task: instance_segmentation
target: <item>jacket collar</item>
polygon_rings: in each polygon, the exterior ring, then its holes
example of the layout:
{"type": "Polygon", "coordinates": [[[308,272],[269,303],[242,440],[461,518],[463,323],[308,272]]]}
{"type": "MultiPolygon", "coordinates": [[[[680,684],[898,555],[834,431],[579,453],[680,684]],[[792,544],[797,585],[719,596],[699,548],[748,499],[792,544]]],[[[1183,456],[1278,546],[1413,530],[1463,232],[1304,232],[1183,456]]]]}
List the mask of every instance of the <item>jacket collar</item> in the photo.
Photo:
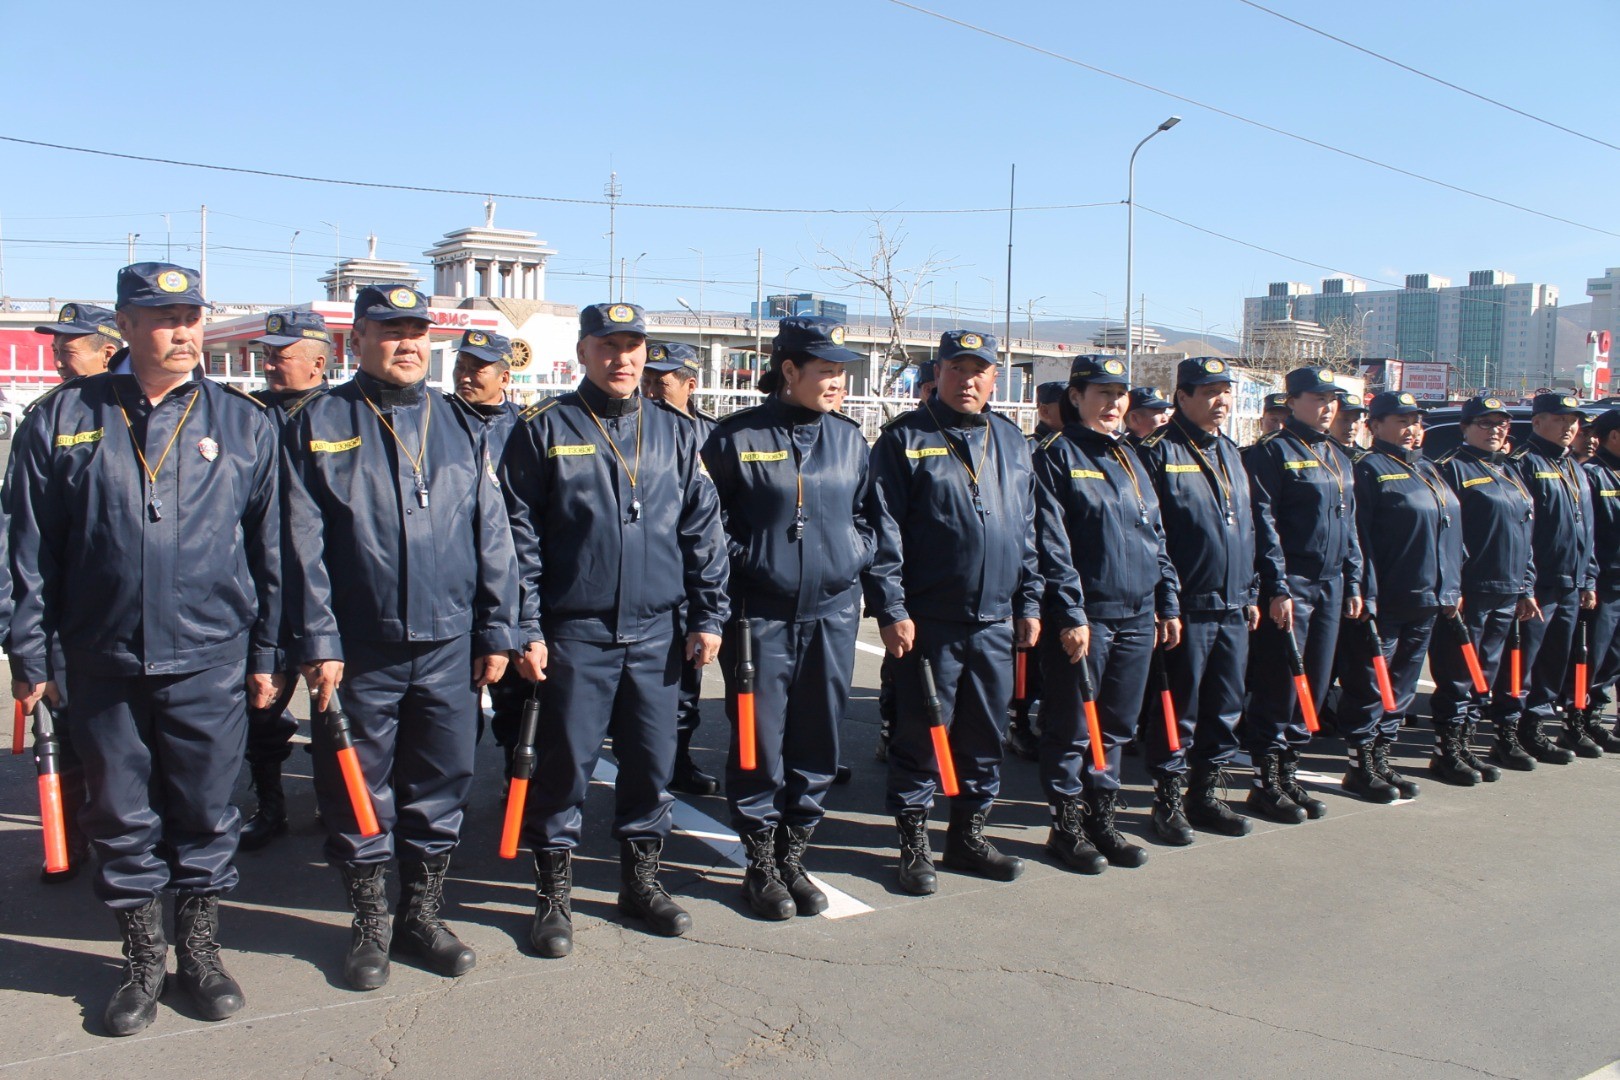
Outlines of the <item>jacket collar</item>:
{"type": "Polygon", "coordinates": [[[594,413],[603,418],[614,418],[633,414],[640,408],[641,394],[638,389],[629,398],[612,398],[588,379],[582,379],[577,391],[582,399],[594,413]]]}

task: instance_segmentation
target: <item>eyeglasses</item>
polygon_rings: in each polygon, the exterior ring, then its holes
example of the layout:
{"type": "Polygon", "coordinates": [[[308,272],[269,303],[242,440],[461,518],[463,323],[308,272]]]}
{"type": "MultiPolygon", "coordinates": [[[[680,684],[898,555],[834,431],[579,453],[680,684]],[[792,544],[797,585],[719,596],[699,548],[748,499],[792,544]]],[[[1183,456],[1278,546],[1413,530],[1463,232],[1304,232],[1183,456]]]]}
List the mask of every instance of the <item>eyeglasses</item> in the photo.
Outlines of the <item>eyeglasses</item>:
{"type": "Polygon", "coordinates": [[[1511,425],[1511,418],[1502,417],[1497,419],[1485,418],[1477,418],[1472,422],[1477,426],[1490,429],[1506,427],[1511,425]]]}

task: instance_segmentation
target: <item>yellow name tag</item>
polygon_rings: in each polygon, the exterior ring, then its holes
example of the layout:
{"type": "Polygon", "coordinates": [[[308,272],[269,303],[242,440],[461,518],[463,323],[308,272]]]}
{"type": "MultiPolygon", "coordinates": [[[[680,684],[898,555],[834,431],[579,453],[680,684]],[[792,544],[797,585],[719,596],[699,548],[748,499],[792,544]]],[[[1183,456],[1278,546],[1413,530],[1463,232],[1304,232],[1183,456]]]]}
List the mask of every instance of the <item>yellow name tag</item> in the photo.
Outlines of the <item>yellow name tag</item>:
{"type": "Polygon", "coordinates": [[[1380,483],[1395,480],[1411,479],[1410,473],[1396,473],[1394,474],[1379,474],[1378,479],[1380,483]]]}
{"type": "Polygon", "coordinates": [[[1556,471],[1538,471],[1534,473],[1534,479],[1550,479],[1555,480],[1563,478],[1562,474],[1556,471]]]}
{"type": "Polygon", "coordinates": [[[1195,464],[1167,464],[1165,471],[1168,473],[1197,473],[1201,471],[1199,466],[1195,464]]]}
{"type": "Polygon", "coordinates": [[[1099,471],[1084,469],[1072,469],[1070,472],[1071,479],[1106,479],[1105,474],[1099,471]]]}
{"type": "Polygon", "coordinates": [[[557,445],[549,447],[547,451],[548,460],[560,457],[587,456],[596,455],[597,449],[596,444],[578,444],[576,445],[557,445]]]}
{"type": "Polygon", "coordinates": [[[786,460],[789,454],[785,449],[777,451],[745,451],[739,452],[739,460],[744,463],[753,462],[776,462],[786,460]]]}
{"type": "Polygon", "coordinates": [[[1494,478],[1487,476],[1481,476],[1464,480],[1462,485],[1465,489],[1480,485],[1494,483],[1494,478]]]}
{"type": "Polygon", "coordinates": [[[59,435],[55,437],[55,447],[69,447],[97,442],[102,438],[104,429],[97,429],[69,435],[59,435]]]}
{"type": "Polygon", "coordinates": [[[331,453],[347,451],[359,447],[362,443],[361,437],[357,436],[351,439],[339,441],[311,440],[309,444],[310,451],[316,453],[331,453]]]}
{"type": "Polygon", "coordinates": [[[1600,489],[1598,493],[1600,497],[1611,498],[1620,497],[1620,489],[1600,489]]]}
{"type": "Polygon", "coordinates": [[[944,447],[924,447],[915,449],[907,449],[905,453],[908,459],[920,459],[947,455],[949,451],[944,447]]]}
{"type": "Polygon", "coordinates": [[[1298,460],[1296,461],[1287,461],[1283,462],[1284,470],[1299,470],[1315,468],[1319,467],[1319,462],[1312,460],[1298,460]]]}

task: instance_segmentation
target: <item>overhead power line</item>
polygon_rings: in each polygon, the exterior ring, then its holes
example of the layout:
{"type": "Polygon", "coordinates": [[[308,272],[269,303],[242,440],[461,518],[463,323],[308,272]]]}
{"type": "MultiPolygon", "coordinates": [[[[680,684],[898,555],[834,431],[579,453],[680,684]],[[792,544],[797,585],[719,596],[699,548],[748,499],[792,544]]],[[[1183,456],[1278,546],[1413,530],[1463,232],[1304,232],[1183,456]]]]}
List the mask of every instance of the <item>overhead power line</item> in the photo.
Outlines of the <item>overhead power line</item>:
{"type": "Polygon", "coordinates": [[[1204,227],[1147,206],[1138,200],[1135,205],[1140,210],[1190,229],[1299,264],[1309,266],[1335,274],[1401,289],[1400,284],[1365,275],[1357,274],[1285,253],[1204,227]]]}
{"type": "Polygon", "coordinates": [[[944,14],[905,0],[886,0],[893,4],[985,36],[1184,103],[1268,132],[1278,135],[1416,180],[1487,202],[1606,236],[1620,237],[1620,233],[1513,202],[1380,160],[1251,118],[1191,97],[1120,74],[1031,42],[1020,39],[944,14]]]}
{"type": "Polygon", "coordinates": [[[1480,101],[1573,136],[1613,150],[1620,150],[1620,146],[1571,128],[1444,79],[1311,25],[1251,0],[1236,0],[1238,2],[1400,69],[1480,101]]]}

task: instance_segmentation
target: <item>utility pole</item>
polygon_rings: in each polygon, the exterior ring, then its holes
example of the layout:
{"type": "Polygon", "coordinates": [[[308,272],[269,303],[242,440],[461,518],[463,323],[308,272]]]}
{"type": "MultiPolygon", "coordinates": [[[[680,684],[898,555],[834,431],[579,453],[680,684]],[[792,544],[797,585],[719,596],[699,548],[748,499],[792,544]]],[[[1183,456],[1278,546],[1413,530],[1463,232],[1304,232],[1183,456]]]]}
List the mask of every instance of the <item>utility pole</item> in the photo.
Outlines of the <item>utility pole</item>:
{"type": "Polygon", "coordinates": [[[752,371],[757,370],[763,348],[762,332],[763,310],[763,263],[762,248],[756,248],[756,295],[755,314],[756,346],[753,362],[750,366],[752,371]]]}
{"type": "Polygon", "coordinates": [[[208,209],[204,203],[200,208],[200,257],[199,274],[201,279],[200,286],[205,296],[207,295],[207,286],[208,264],[207,260],[208,238],[208,209]]]}
{"type": "Polygon", "coordinates": [[[1012,361],[1011,326],[1011,311],[1013,252],[1013,230],[1015,206],[1016,164],[1011,165],[1009,194],[1008,239],[1004,325],[1005,364],[1010,369],[1012,361]]]}
{"type": "MultiPolygon", "coordinates": [[[[610,179],[604,189],[604,194],[608,200],[610,224],[608,235],[609,248],[608,271],[608,282],[609,300],[613,300],[613,263],[615,255],[616,204],[623,192],[615,172],[610,172],[610,179]]],[[[623,285],[621,272],[620,294],[619,299],[623,300],[623,285]]]]}
{"type": "Polygon", "coordinates": [[[289,243],[289,305],[294,303],[295,290],[294,277],[294,246],[301,230],[294,230],[289,243]]]}
{"type": "Polygon", "coordinates": [[[131,232],[127,234],[127,255],[126,264],[133,264],[135,261],[135,244],[140,234],[131,232]]]}

